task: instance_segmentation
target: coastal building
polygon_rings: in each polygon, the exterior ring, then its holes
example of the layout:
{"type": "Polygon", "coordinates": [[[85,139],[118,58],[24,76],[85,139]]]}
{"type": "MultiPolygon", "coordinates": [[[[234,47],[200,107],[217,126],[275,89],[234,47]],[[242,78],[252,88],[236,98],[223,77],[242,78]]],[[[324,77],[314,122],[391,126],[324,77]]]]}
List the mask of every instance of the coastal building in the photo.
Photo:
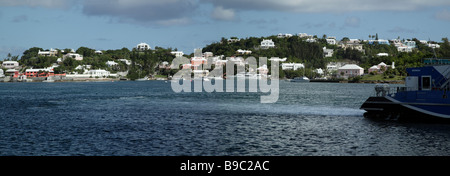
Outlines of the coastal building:
{"type": "Polygon", "coordinates": [[[405,46],[399,46],[398,48],[397,46],[397,51],[400,52],[412,52],[412,48],[405,46]]]}
{"type": "Polygon", "coordinates": [[[15,77],[13,78],[17,78],[19,75],[19,70],[12,69],[8,69],[7,71],[6,69],[5,75],[15,77]]]}
{"type": "Polygon", "coordinates": [[[314,72],[320,75],[323,75],[324,73],[324,71],[320,68],[316,69],[315,68],[314,72]]]}
{"type": "Polygon", "coordinates": [[[270,70],[266,67],[268,66],[264,64],[263,66],[257,68],[259,74],[263,74],[267,75],[269,71],[270,70]]]}
{"type": "Polygon", "coordinates": [[[379,45],[384,44],[389,45],[390,44],[388,40],[380,39],[376,40],[370,40],[369,39],[368,44],[374,45],[372,44],[381,44],[379,45]]]}
{"type": "Polygon", "coordinates": [[[416,48],[416,42],[414,41],[405,41],[404,44],[406,46],[409,48],[416,48]]]}
{"type": "Polygon", "coordinates": [[[143,51],[151,49],[151,47],[146,43],[139,43],[136,47],[137,50],[139,51],[143,51]]]}
{"type": "Polygon", "coordinates": [[[363,48],[363,44],[355,43],[344,43],[346,42],[342,43],[338,46],[344,49],[345,51],[348,47],[349,49],[358,50],[359,52],[363,52],[363,53],[365,52],[363,48]]]}
{"type": "Polygon", "coordinates": [[[293,70],[295,71],[302,68],[306,68],[304,66],[304,64],[300,63],[283,63],[281,64],[282,70],[293,70]]]}
{"type": "Polygon", "coordinates": [[[184,55],[183,51],[173,51],[170,53],[176,57],[182,57],[184,55]]]}
{"type": "Polygon", "coordinates": [[[54,76],[54,72],[52,67],[50,67],[48,68],[29,69],[26,69],[24,73],[24,74],[27,78],[34,77],[45,77],[54,76]]]}
{"type": "Polygon", "coordinates": [[[99,50],[97,50],[96,49],[95,54],[103,55],[103,52],[99,50]]]}
{"type": "Polygon", "coordinates": [[[89,76],[96,77],[107,77],[111,75],[110,72],[102,69],[98,69],[96,70],[90,70],[87,72],[89,76]]]}
{"type": "Polygon", "coordinates": [[[12,69],[18,67],[19,67],[19,63],[16,61],[3,61],[2,66],[2,68],[8,69],[12,69]]]}
{"type": "Polygon", "coordinates": [[[40,51],[39,49],[38,54],[38,56],[53,56],[53,57],[57,55],[58,52],[56,52],[58,51],[51,48],[49,51],[40,51]]]}
{"type": "Polygon", "coordinates": [[[322,57],[332,57],[334,53],[334,50],[332,49],[328,49],[325,47],[323,47],[323,54],[324,56],[322,57]]]}
{"type": "Polygon", "coordinates": [[[212,57],[215,55],[211,52],[205,52],[201,55],[206,58],[212,57]]]}
{"type": "Polygon", "coordinates": [[[3,69],[0,69],[0,78],[5,77],[3,69]]]}
{"type": "Polygon", "coordinates": [[[83,56],[77,53],[69,53],[65,55],[64,54],[64,58],[66,58],[70,57],[78,61],[79,61],[83,60],[83,56]]]}
{"type": "Polygon", "coordinates": [[[207,59],[204,57],[197,57],[195,56],[191,58],[191,66],[193,70],[195,70],[199,69],[198,67],[204,64],[207,64],[207,59]]]}
{"type": "Polygon", "coordinates": [[[241,40],[237,38],[231,38],[227,40],[228,44],[235,43],[235,42],[239,42],[241,40]]]}
{"type": "Polygon", "coordinates": [[[313,36],[311,35],[306,34],[308,33],[300,33],[299,32],[298,37],[303,38],[313,38],[313,36]]]}
{"type": "Polygon", "coordinates": [[[368,73],[377,72],[375,73],[380,74],[384,72],[389,69],[395,69],[395,62],[392,62],[392,65],[388,65],[383,62],[379,63],[381,64],[375,65],[374,65],[368,69],[368,73]]]}
{"type": "Polygon", "coordinates": [[[345,65],[344,63],[340,62],[330,62],[329,64],[328,62],[326,69],[328,73],[330,73],[334,72],[338,70],[338,68],[343,67],[341,66],[345,65]]]}
{"type": "Polygon", "coordinates": [[[338,78],[342,78],[346,79],[354,77],[363,75],[364,73],[364,69],[355,64],[348,64],[341,67],[337,70],[337,74],[338,78]]]}
{"type": "Polygon", "coordinates": [[[273,43],[272,39],[267,39],[269,40],[264,39],[261,43],[261,49],[265,49],[274,48],[275,46],[274,41],[273,43]]]}
{"type": "Polygon", "coordinates": [[[305,41],[309,43],[314,43],[318,41],[314,38],[309,38],[305,41]]]}

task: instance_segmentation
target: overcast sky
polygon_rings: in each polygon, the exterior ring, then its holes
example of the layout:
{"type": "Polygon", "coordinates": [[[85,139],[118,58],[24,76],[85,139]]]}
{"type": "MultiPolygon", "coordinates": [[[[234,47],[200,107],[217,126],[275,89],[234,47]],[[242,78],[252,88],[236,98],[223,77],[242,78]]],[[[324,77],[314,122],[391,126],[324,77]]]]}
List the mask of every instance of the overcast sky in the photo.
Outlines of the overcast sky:
{"type": "Polygon", "coordinates": [[[16,55],[21,54],[26,49],[37,46],[45,49],[56,48],[69,48],[76,49],[82,46],[100,50],[127,48],[131,49],[141,42],[148,43],[152,48],[156,46],[177,48],[188,54],[193,52],[195,48],[201,48],[224,37],[228,38],[234,36],[239,38],[268,36],[280,33],[289,33],[293,34],[306,33],[321,37],[325,34],[340,39],[344,37],[366,39],[373,34],[378,33],[380,39],[392,39],[398,37],[408,39],[415,37],[419,39],[439,41],[444,37],[449,37],[450,31],[450,0],[275,0],[122,0],[0,0],[0,61],[9,53],[16,55]]]}

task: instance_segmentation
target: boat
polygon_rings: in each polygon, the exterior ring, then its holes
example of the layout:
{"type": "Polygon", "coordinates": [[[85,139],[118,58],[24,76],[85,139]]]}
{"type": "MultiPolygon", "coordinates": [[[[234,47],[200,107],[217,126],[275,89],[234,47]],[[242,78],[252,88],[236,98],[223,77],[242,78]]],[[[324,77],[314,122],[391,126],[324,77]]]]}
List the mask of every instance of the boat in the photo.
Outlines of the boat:
{"type": "Polygon", "coordinates": [[[51,77],[47,77],[46,79],[41,82],[54,82],[56,81],[51,78],[51,77]]]}
{"type": "Polygon", "coordinates": [[[295,77],[295,78],[290,80],[290,82],[310,82],[309,78],[308,78],[305,76],[301,77],[295,77]]]}
{"type": "Polygon", "coordinates": [[[369,97],[361,106],[360,108],[366,111],[364,115],[366,117],[379,117],[387,119],[450,119],[450,99],[449,95],[450,89],[450,59],[444,59],[428,58],[424,60],[424,66],[406,69],[408,75],[405,80],[405,85],[398,87],[391,87],[386,84],[376,84],[375,89],[374,96],[369,97]]]}
{"type": "Polygon", "coordinates": [[[148,81],[149,80],[147,76],[143,77],[145,78],[136,79],[136,81],[148,81]]]}

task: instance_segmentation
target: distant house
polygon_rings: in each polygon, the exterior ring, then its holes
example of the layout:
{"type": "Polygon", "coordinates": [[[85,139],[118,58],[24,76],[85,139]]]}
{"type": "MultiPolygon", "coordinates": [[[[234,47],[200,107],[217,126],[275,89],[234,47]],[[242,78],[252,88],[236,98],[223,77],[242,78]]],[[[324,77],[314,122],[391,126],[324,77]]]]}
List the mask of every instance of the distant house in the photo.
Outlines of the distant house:
{"type": "Polygon", "coordinates": [[[79,61],[83,60],[83,56],[79,54],[75,53],[69,53],[65,55],[64,54],[64,58],[70,57],[74,59],[79,61]]]}
{"type": "Polygon", "coordinates": [[[4,73],[3,69],[0,69],[0,78],[1,78],[5,76],[4,73]]]}
{"type": "Polygon", "coordinates": [[[334,52],[334,50],[332,49],[328,49],[325,47],[323,47],[323,53],[324,57],[332,57],[334,52]]]}
{"type": "Polygon", "coordinates": [[[181,51],[172,51],[171,54],[174,55],[176,56],[174,57],[181,57],[185,54],[181,51]]]}
{"type": "Polygon", "coordinates": [[[431,44],[427,44],[428,47],[433,48],[440,48],[440,45],[438,44],[433,44],[429,43],[431,44]]]}
{"type": "Polygon", "coordinates": [[[392,65],[388,65],[383,62],[379,63],[381,64],[375,65],[373,66],[368,69],[368,73],[370,73],[375,72],[379,74],[384,72],[388,69],[395,69],[395,62],[392,62],[392,65]]]}
{"type": "Polygon", "coordinates": [[[90,70],[87,72],[90,76],[95,77],[106,77],[111,76],[110,72],[102,69],[97,69],[99,70],[90,70]]]}
{"type": "Polygon", "coordinates": [[[387,53],[378,53],[377,56],[380,57],[385,56],[389,56],[389,54],[387,53]]]}
{"type": "Polygon", "coordinates": [[[336,45],[337,43],[336,39],[333,37],[334,38],[330,37],[326,39],[327,43],[331,45],[336,45]]]}
{"type": "Polygon", "coordinates": [[[282,58],[276,57],[271,57],[271,58],[267,60],[271,61],[284,62],[288,59],[286,57],[281,59],[282,58]]]}
{"type": "Polygon", "coordinates": [[[115,66],[117,66],[119,64],[114,61],[108,61],[107,60],[106,65],[110,67],[115,66]]]}
{"type": "Polygon", "coordinates": [[[151,47],[146,43],[141,43],[137,45],[136,48],[138,51],[143,51],[151,49],[151,47]]]}
{"type": "Polygon", "coordinates": [[[273,43],[272,39],[265,40],[265,38],[261,43],[261,49],[265,49],[274,48],[275,46],[274,41],[273,43]]]}
{"type": "Polygon", "coordinates": [[[390,44],[388,40],[380,39],[378,40],[370,40],[369,39],[368,44],[384,44],[389,45],[390,44]]]}
{"type": "Polygon", "coordinates": [[[299,69],[301,68],[305,68],[304,65],[305,64],[299,63],[283,63],[281,64],[282,70],[294,70],[294,71],[299,69]]]}
{"type": "Polygon", "coordinates": [[[363,44],[355,43],[341,43],[339,46],[345,50],[348,48],[355,50],[357,50],[361,52],[365,52],[363,48],[363,44]]]}
{"type": "Polygon", "coordinates": [[[228,44],[238,42],[241,40],[237,38],[231,38],[227,40],[228,44]]]}
{"type": "Polygon", "coordinates": [[[412,52],[412,48],[405,46],[399,46],[398,48],[397,46],[397,51],[400,52],[412,52]]]}
{"type": "Polygon", "coordinates": [[[284,34],[280,33],[277,35],[277,38],[289,38],[293,36],[292,34],[287,34],[289,33],[284,34]]]}
{"type": "Polygon", "coordinates": [[[245,55],[246,54],[250,54],[253,52],[250,50],[246,50],[238,49],[237,52],[239,54],[245,55]]]}
{"type": "Polygon", "coordinates": [[[56,51],[58,50],[50,49],[50,51],[40,51],[39,49],[38,54],[38,56],[56,56],[58,52],[56,51]]]}
{"type": "Polygon", "coordinates": [[[117,59],[122,62],[123,62],[127,65],[131,65],[131,61],[126,59],[117,59]]]}
{"type": "Polygon", "coordinates": [[[20,64],[16,61],[4,61],[2,64],[2,68],[8,69],[12,69],[18,67],[19,65],[20,64]]]}
{"type": "Polygon", "coordinates": [[[104,53],[102,51],[98,50],[96,50],[95,53],[96,54],[102,55],[104,53]]]}
{"type": "Polygon", "coordinates": [[[53,68],[49,67],[51,68],[46,68],[30,69],[26,69],[24,75],[27,77],[45,77],[54,76],[54,73],[53,68]]]}
{"type": "Polygon", "coordinates": [[[341,67],[337,70],[337,76],[340,78],[349,78],[363,75],[364,73],[364,69],[355,64],[348,64],[341,67]]]}

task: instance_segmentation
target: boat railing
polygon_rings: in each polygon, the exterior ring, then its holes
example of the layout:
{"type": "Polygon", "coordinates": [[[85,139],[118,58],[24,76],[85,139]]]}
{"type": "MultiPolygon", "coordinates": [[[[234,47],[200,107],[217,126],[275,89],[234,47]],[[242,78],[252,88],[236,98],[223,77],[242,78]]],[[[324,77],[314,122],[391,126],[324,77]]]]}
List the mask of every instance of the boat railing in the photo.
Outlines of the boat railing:
{"type": "Polygon", "coordinates": [[[374,95],[378,97],[381,97],[390,95],[395,94],[401,92],[413,91],[417,91],[418,90],[417,88],[401,86],[395,87],[391,87],[387,84],[377,84],[375,87],[374,95]]]}
{"type": "Polygon", "coordinates": [[[450,58],[424,58],[423,61],[424,64],[427,65],[450,65],[450,58]]]}

